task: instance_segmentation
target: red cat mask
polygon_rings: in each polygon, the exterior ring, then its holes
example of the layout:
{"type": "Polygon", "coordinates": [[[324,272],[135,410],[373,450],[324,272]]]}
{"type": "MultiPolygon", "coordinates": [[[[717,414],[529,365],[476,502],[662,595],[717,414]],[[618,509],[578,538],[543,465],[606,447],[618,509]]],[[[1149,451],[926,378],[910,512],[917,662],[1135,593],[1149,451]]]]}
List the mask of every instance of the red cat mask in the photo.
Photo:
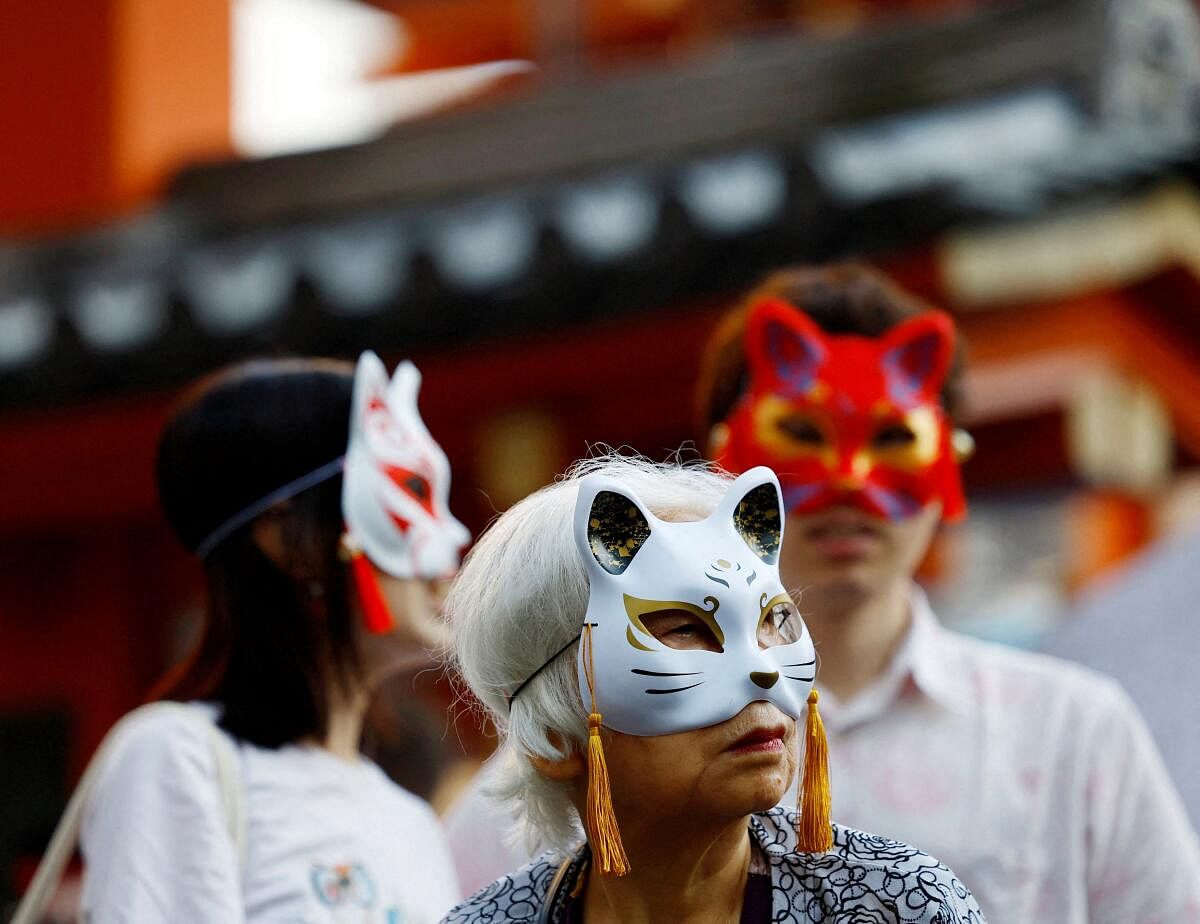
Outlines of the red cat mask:
{"type": "Polygon", "coordinates": [[[965,509],[954,434],[938,398],[954,349],[954,326],[947,314],[928,311],[896,326],[878,338],[825,334],[805,313],[785,302],[766,299],[750,309],[745,338],[750,384],[724,422],[713,428],[713,460],[736,474],[760,464],[775,469],[783,486],[785,507],[792,513],[812,513],[837,504],[850,504],[884,519],[911,517],[933,500],[941,501],[945,521],[962,519],[965,509]]]}

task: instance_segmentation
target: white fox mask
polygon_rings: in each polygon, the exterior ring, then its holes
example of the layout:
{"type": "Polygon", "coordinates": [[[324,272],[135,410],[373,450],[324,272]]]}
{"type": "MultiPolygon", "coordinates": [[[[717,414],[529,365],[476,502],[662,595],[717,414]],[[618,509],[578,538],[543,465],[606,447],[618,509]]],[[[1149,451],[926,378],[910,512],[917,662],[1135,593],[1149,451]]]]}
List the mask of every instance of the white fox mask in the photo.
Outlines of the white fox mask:
{"type": "Polygon", "coordinates": [[[449,575],[457,569],[462,548],[470,539],[469,531],[449,512],[450,467],[446,456],[425,427],[416,405],[421,376],[412,362],[401,362],[389,383],[384,365],[375,353],[366,351],[361,355],[355,372],[349,445],[345,456],[342,507],[348,536],[379,569],[399,578],[435,578],[449,575]]]}
{"type": "MultiPolygon", "coordinates": [[[[778,480],[770,468],[756,467],[736,478],[712,514],[699,522],[665,522],[652,515],[634,494],[611,476],[591,475],[580,483],[573,532],[590,577],[590,595],[584,623],[592,625],[592,661],[596,706],[605,726],[630,735],[661,735],[707,727],[730,719],[752,702],[768,701],[793,718],[802,717],[815,674],[815,650],[809,633],[781,583],[777,565],[784,517],[778,480]],[[653,636],[643,619],[660,611],[678,611],[695,617],[697,628],[707,628],[720,650],[678,649],[653,636]],[[774,646],[762,648],[759,641],[765,620],[772,620],[774,646]]],[[[586,709],[590,705],[582,644],[577,672],[586,709]]]]}

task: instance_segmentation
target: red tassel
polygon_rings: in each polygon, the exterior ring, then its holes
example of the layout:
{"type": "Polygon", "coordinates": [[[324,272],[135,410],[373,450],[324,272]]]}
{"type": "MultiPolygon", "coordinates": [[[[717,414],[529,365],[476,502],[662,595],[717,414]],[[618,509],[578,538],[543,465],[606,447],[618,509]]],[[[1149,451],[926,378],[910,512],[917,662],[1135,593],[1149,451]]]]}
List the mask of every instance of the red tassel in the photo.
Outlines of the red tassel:
{"type": "Polygon", "coordinates": [[[375,634],[384,634],[390,632],[395,626],[393,617],[380,589],[370,561],[359,548],[350,552],[350,563],[354,582],[361,606],[365,626],[368,631],[375,634]]]}

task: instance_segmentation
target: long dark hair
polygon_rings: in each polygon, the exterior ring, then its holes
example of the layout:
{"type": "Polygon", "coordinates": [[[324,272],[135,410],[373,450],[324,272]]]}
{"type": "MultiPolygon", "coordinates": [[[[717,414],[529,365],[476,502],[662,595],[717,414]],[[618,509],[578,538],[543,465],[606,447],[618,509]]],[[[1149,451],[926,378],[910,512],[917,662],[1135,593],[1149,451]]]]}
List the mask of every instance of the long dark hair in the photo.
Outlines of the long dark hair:
{"type": "MultiPolygon", "coordinates": [[[[309,736],[324,737],[328,729],[329,691],[335,684],[347,689],[361,671],[345,567],[339,559],[338,544],[342,530],[341,475],[335,475],[260,514],[278,519],[286,558],[281,567],[260,549],[252,536],[253,519],[216,544],[204,559],[208,601],[202,633],[191,655],[161,681],[152,698],[213,701],[221,707],[221,726],[235,736],[263,747],[276,747],[309,736]]],[[[199,382],[184,398],[162,432],[157,463],[157,481],[163,512],[179,537],[193,552],[228,519],[285,485],[335,460],[345,451],[350,418],[353,369],[348,364],[316,360],[267,360],[236,365],[199,382]]]]}

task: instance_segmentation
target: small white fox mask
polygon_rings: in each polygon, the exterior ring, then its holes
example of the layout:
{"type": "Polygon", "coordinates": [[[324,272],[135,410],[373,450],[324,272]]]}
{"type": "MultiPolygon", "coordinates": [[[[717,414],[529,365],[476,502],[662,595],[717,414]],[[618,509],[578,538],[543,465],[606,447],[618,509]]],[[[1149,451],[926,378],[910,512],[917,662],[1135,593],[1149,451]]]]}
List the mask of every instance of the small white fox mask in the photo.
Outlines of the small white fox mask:
{"type": "Polygon", "coordinates": [[[437,578],[452,574],[458,567],[462,548],[470,539],[469,531],[449,512],[450,469],[447,457],[425,427],[416,405],[421,375],[410,361],[400,363],[389,383],[384,365],[375,353],[366,351],[361,355],[355,373],[349,443],[345,459],[342,505],[348,537],[378,568],[398,578],[437,578]]]}
{"type": "MultiPolygon", "coordinates": [[[[590,577],[590,595],[584,623],[591,625],[596,708],[607,727],[632,735],[661,735],[707,727],[732,718],[753,701],[768,701],[793,718],[801,718],[816,673],[813,641],[778,576],[778,554],[783,535],[784,514],[778,480],[770,468],[755,467],[735,479],[711,516],[696,522],[664,522],[649,512],[633,492],[611,477],[592,474],[580,483],[573,532],[590,577]],[[687,638],[657,637],[648,625],[672,625],[687,638]],[[703,635],[707,647],[696,647],[696,635],[703,635]]],[[[582,644],[577,671],[586,709],[590,704],[582,644]]]]}

